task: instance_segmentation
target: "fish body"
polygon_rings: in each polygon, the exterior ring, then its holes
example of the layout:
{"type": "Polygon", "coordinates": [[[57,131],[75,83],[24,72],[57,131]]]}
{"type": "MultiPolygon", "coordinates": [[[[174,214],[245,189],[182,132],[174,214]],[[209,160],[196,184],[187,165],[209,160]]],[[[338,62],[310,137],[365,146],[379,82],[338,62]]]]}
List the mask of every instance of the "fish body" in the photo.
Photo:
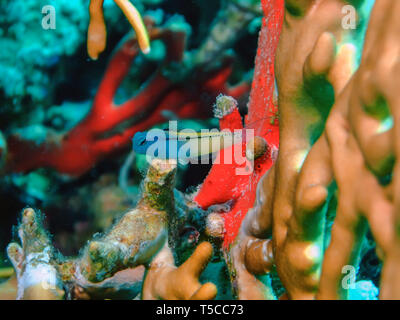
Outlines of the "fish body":
{"type": "Polygon", "coordinates": [[[152,132],[137,132],[133,138],[133,150],[139,154],[152,154],[157,148],[159,153],[153,154],[157,157],[162,158],[176,158],[183,157],[191,159],[215,153],[238,143],[242,142],[245,137],[244,130],[226,131],[213,131],[201,132],[187,131],[183,130],[178,132],[174,131],[157,129],[152,132]]]}

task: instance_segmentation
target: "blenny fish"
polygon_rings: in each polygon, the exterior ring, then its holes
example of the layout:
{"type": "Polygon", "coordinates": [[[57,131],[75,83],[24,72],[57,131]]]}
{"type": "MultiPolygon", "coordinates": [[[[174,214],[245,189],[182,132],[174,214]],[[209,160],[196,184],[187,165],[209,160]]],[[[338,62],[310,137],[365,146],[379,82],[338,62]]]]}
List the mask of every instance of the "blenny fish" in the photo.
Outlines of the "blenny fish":
{"type": "Polygon", "coordinates": [[[189,159],[195,158],[215,153],[221,150],[246,141],[246,139],[254,138],[252,130],[244,130],[246,129],[231,131],[226,130],[218,131],[213,131],[205,130],[205,132],[195,132],[192,130],[171,131],[171,130],[154,129],[147,132],[137,132],[132,139],[134,151],[140,154],[153,154],[157,157],[162,158],[177,158],[182,155],[189,159]],[[189,154],[186,153],[190,150],[189,154]]]}

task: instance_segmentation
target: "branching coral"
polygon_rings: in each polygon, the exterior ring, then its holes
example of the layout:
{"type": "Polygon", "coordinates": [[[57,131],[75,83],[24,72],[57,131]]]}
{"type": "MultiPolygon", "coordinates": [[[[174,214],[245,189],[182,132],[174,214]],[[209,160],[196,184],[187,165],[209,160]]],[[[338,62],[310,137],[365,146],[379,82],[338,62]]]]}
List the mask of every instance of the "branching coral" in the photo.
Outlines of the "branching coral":
{"type": "MultiPolygon", "coordinates": [[[[103,52],[106,46],[106,30],[103,12],[103,4],[104,0],[91,0],[89,8],[90,16],[90,23],[88,28],[87,45],[89,56],[93,59],[97,59],[100,53],[103,52]]],[[[140,14],[136,8],[131,4],[129,0],[114,0],[115,2],[121,9],[136,32],[139,46],[143,53],[150,53],[150,43],[146,28],[140,14]]]]}
{"type": "Polygon", "coordinates": [[[118,106],[113,101],[115,93],[128,72],[133,59],[139,54],[137,38],[128,39],[117,51],[111,60],[99,88],[92,107],[88,115],[70,131],[63,134],[49,132],[45,141],[40,143],[33,142],[21,136],[17,133],[8,137],[9,152],[8,163],[8,171],[26,172],[41,167],[51,167],[62,173],[77,176],[82,174],[94,166],[98,161],[106,156],[127,146],[131,138],[136,131],[140,131],[166,120],[163,110],[168,109],[181,118],[196,117],[205,118],[208,113],[208,100],[200,99],[205,95],[215,97],[221,92],[239,97],[247,92],[248,84],[244,83],[232,88],[228,87],[226,83],[231,71],[231,63],[227,60],[215,70],[197,74],[194,80],[176,83],[175,79],[170,79],[166,71],[171,64],[178,63],[182,60],[185,47],[185,32],[172,25],[170,27],[150,29],[150,38],[163,40],[167,46],[166,60],[140,92],[131,99],[118,106]],[[31,157],[25,157],[28,151],[31,157]]]}
{"type": "Polygon", "coordinates": [[[280,120],[280,148],[277,162],[259,185],[259,202],[248,214],[243,224],[234,252],[238,252],[235,263],[239,266],[244,264],[247,268],[239,268],[242,278],[260,285],[246,286],[238,297],[243,298],[260,295],[261,284],[253,275],[269,272],[274,264],[290,299],[347,299],[348,289],[342,282],[345,275],[343,269],[346,265],[357,269],[361,247],[368,225],[379,247],[380,256],[384,261],[381,298],[395,298],[398,286],[395,273],[396,255],[396,225],[394,217],[396,198],[393,192],[396,181],[395,150],[396,124],[392,129],[390,122],[396,120],[396,107],[399,103],[395,88],[397,83],[394,73],[398,68],[399,52],[393,31],[399,29],[392,12],[399,12],[399,5],[393,1],[377,0],[371,15],[360,66],[354,74],[357,64],[356,32],[341,28],[341,9],[347,2],[326,0],[322,1],[287,1],[283,28],[276,59],[280,120]],[[330,231],[327,212],[331,198],[337,196],[338,203],[333,224],[330,231]],[[319,82],[322,95],[314,88],[319,82]],[[337,194],[333,193],[337,184],[337,194]]]}
{"type": "Polygon", "coordinates": [[[154,159],[144,181],[142,197],[136,208],[126,213],[120,221],[105,235],[89,242],[79,258],[72,259],[63,258],[52,246],[49,236],[43,227],[43,217],[30,208],[23,211],[18,233],[22,246],[11,242],[7,251],[16,271],[18,283],[18,299],[94,298],[115,297],[133,298],[140,292],[144,269],[143,266],[149,267],[148,276],[145,281],[143,295],[147,299],[197,299],[214,298],[216,294],[216,287],[210,283],[202,285],[197,280],[212,254],[212,246],[207,243],[202,243],[188,260],[179,267],[175,267],[171,251],[168,247],[168,238],[169,230],[173,229],[174,216],[176,212],[173,190],[177,162],[154,159]]]}
{"type": "MultiPolygon", "coordinates": [[[[270,198],[253,213],[258,216],[258,221],[263,221],[261,226],[253,221],[246,231],[251,234],[260,237],[272,232],[274,258],[280,279],[289,293],[290,298],[301,298],[301,293],[296,291],[317,289],[318,281],[318,265],[322,260],[320,254],[323,249],[323,236],[317,230],[324,230],[324,219],[319,225],[309,226],[309,221],[303,222],[311,236],[299,235],[302,239],[314,240],[300,246],[295,246],[296,240],[289,238],[291,228],[290,221],[294,219],[296,210],[309,211],[309,206],[316,206],[320,209],[321,203],[318,197],[326,197],[325,193],[317,188],[309,191],[309,197],[315,202],[300,204],[300,208],[295,207],[294,191],[297,184],[297,176],[312,143],[320,133],[324,121],[334,100],[333,89],[336,89],[336,96],[350,76],[352,60],[348,62],[349,53],[354,52],[351,40],[351,31],[343,29],[341,25],[343,1],[322,1],[315,5],[314,10],[305,10],[312,2],[303,2],[304,8],[298,9],[304,14],[301,19],[292,16],[292,11],[286,10],[282,33],[276,57],[280,120],[280,141],[278,161],[264,184],[272,190],[264,193],[270,198]],[[339,41],[337,54],[335,40],[339,41]],[[316,85],[320,86],[320,90],[313,90],[316,85]],[[296,48],[301,44],[302,51],[296,48]],[[302,253],[305,260],[300,259],[302,253]]],[[[319,213],[323,216],[326,210],[325,206],[319,213]]],[[[285,5],[298,5],[294,2],[285,5]]],[[[304,201],[310,201],[306,197],[304,201]]]]}
{"type": "MultiPolygon", "coordinates": [[[[237,265],[235,263],[237,253],[229,250],[237,235],[242,221],[248,211],[253,205],[257,195],[256,188],[261,178],[271,166],[276,159],[279,140],[278,131],[278,121],[276,101],[274,97],[274,68],[273,59],[264,58],[274,56],[279,34],[280,20],[282,11],[278,9],[282,2],[273,2],[263,2],[263,9],[266,16],[263,20],[263,26],[260,34],[258,51],[256,61],[255,77],[253,81],[248,114],[245,120],[244,129],[254,130],[255,141],[243,141],[243,156],[248,159],[243,163],[237,163],[227,164],[223,162],[225,152],[232,153],[234,148],[222,150],[218,156],[221,160],[220,163],[216,161],[206,179],[193,199],[203,208],[207,208],[216,204],[226,203],[228,207],[224,213],[219,213],[224,221],[223,233],[225,258],[228,264],[232,283],[235,293],[242,297],[242,292],[246,292],[253,290],[259,286],[256,281],[248,277],[243,278],[243,274],[238,268],[243,268],[243,264],[237,265]],[[218,193],[213,191],[218,185],[218,193]],[[246,165],[248,171],[244,172],[246,165]]],[[[230,108],[221,108],[225,105],[217,102],[216,110],[221,115],[220,124],[221,129],[227,128],[231,130],[243,128],[241,117],[233,104],[230,108]]],[[[245,298],[270,298],[274,295],[271,290],[266,290],[263,286],[263,292],[259,295],[248,294],[245,298]]],[[[219,219],[213,217],[214,223],[219,223],[219,219]]]]}
{"type": "Polygon", "coordinates": [[[212,255],[213,250],[211,244],[203,241],[196,249],[190,258],[178,268],[174,267],[174,262],[172,254],[169,248],[165,248],[152,262],[150,266],[149,271],[144,282],[143,291],[143,298],[147,300],[150,299],[189,300],[209,300],[215,298],[217,293],[217,289],[215,285],[211,283],[207,283],[203,285],[200,284],[198,279],[212,255]]]}
{"type": "MultiPolygon", "coordinates": [[[[229,130],[240,129],[254,130],[254,136],[268,145],[264,153],[254,160],[254,165],[249,160],[242,163],[234,162],[230,164],[224,162],[225,153],[234,154],[235,145],[220,152],[210,172],[194,197],[194,201],[204,209],[216,204],[228,203],[229,209],[223,216],[225,223],[224,245],[227,249],[236,236],[242,220],[255,201],[256,195],[255,190],[260,178],[272,165],[278,146],[278,122],[276,105],[273,100],[274,82],[274,67],[272,59],[263,59],[267,55],[273,56],[279,36],[279,28],[275,26],[279,20],[279,15],[265,7],[264,11],[269,19],[264,18],[263,23],[264,28],[261,34],[259,49],[256,63],[255,78],[253,82],[249,105],[249,110],[243,126],[241,117],[233,101],[228,109],[222,101],[217,102],[215,113],[220,117],[220,128],[229,130]],[[216,186],[220,186],[218,194],[213,191],[216,186]],[[271,27],[271,31],[267,33],[267,24],[271,27]]],[[[248,145],[251,141],[243,141],[242,149],[245,153],[248,145]]]]}

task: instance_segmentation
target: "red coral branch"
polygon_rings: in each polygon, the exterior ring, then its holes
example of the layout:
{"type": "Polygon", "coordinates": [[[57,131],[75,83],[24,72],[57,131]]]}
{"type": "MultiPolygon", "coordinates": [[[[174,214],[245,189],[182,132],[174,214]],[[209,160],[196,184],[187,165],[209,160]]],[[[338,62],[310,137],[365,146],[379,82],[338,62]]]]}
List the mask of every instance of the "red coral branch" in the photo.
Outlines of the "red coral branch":
{"type": "MultiPolygon", "coordinates": [[[[167,121],[162,112],[166,109],[171,111],[181,118],[205,118],[211,115],[210,104],[219,93],[231,94],[236,97],[240,97],[250,89],[246,82],[230,89],[226,84],[232,68],[232,62],[227,60],[222,64],[220,69],[209,72],[197,70],[194,78],[177,83],[164,76],[162,65],[139,93],[121,105],[117,106],[113,102],[115,94],[121,83],[129,71],[132,61],[137,57],[139,50],[136,39],[129,39],[120,47],[112,58],[109,64],[96,94],[92,108],[86,118],[70,131],[64,134],[49,134],[45,142],[38,144],[17,134],[10,135],[8,139],[9,153],[7,161],[7,172],[26,172],[41,167],[50,167],[61,173],[73,176],[78,176],[89,170],[99,161],[109,155],[127,146],[135,132],[145,130],[154,125],[167,121]]],[[[184,52],[186,36],[185,32],[154,28],[149,32],[152,39],[161,39],[165,42],[167,50],[165,65],[171,62],[180,62],[184,52]]]]}
{"type": "MultiPolygon", "coordinates": [[[[255,72],[253,80],[247,116],[245,120],[245,129],[254,129],[254,135],[264,138],[268,144],[268,151],[261,157],[254,161],[254,171],[248,175],[238,175],[236,169],[244,168],[247,164],[223,164],[224,152],[233,152],[232,147],[221,151],[209,174],[194,199],[202,208],[207,208],[212,205],[230,202],[230,211],[223,214],[225,228],[224,247],[228,248],[235,239],[243,219],[249,209],[253,207],[256,195],[256,187],[260,179],[272,165],[274,160],[274,150],[277,150],[279,143],[279,129],[277,117],[277,107],[273,102],[275,76],[274,71],[274,57],[279,38],[283,15],[283,0],[262,0],[264,16],[258,44],[255,72]]],[[[239,129],[243,128],[237,108],[231,113],[225,116],[220,121],[221,129],[239,129]]],[[[245,141],[241,148],[245,149],[245,141]]]]}

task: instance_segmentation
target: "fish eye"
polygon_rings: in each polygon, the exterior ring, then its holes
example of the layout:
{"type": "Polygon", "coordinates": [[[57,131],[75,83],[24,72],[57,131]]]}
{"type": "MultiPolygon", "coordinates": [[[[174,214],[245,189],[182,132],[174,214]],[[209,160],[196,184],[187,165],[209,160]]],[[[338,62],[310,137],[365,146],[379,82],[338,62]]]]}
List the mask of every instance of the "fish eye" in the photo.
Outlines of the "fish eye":
{"type": "Polygon", "coordinates": [[[140,146],[143,146],[144,145],[146,141],[144,139],[140,142],[140,146]]]}

